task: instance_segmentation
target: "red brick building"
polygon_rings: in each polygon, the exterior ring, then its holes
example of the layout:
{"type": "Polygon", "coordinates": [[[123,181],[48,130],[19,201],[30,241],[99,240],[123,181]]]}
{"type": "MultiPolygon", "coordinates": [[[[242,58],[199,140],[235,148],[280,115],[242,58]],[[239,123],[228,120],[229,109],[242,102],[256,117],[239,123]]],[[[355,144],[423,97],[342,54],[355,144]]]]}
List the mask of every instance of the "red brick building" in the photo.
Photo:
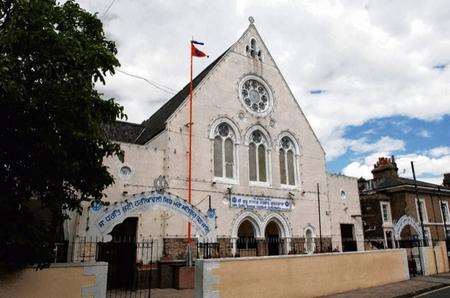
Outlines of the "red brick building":
{"type": "Polygon", "coordinates": [[[358,180],[364,233],[367,248],[391,248],[401,246],[402,241],[421,239],[424,232],[427,245],[431,244],[430,240],[437,241],[450,239],[450,214],[449,210],[450,200],[450,174],[445,174],[443,184],[439,185],[425,182],[417,181],[418,200],[416,194],[414,180],[398,176],[398,169],[394,157],[389,158],[379,158],[372,171],[373,179],[367,180],[362,178],[358,180]],[[419,208],[422,212],[422,222],[419,215],[419,208]]]}

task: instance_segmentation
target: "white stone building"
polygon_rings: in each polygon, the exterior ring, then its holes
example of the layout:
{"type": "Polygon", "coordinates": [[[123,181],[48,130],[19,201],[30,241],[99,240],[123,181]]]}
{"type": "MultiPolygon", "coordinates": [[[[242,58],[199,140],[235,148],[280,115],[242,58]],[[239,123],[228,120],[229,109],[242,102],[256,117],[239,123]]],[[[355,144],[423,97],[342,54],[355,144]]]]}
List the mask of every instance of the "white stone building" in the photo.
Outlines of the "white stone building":
{"type": "MultiPolygon", "coordinates": [[[[318,252],[321,238],[323,251],[342,250],[344,241],[349,240],[344,246],[348,251],[356,240],[359,251],[363,248],[363,238],[359,198],[356,179],[327,173],[325,153],[323,148],[255,27],[252,21],[241,37],[194,79],[193,122],[193,157],[192,203],[205,218],[216,216],[215,222],[209,218],[210,234],[202,233],[197,225],[193,224],[193,237],[199,241],[219,241],[223,255],[243,255],[318,252]],[[209,204],[214,212],[208,212],[209,204]],[[318,197],[317,183],[321,192],[318,197]]],[[[66,228],[70,240],[91,235],[105,235],[128,216],[135,218],[126,230],[139,240],[157,238],[164,243],[164,254],[180,259],[186,240],[188,222],[179,210],[162,205],[158,208],[140,208],[135,199],[150,196],[156,180],[169,197],[178,197],[187,200],[188,192],[187,172],[188,132],[188,102],[189,84],[142,124],[119,122],[108,130],[109,137],[120,143],[125,153],[124,164],[116,158],[105,159],[105,164],[117,181],[107,189],[105,201],[112,203],[107,208],[86,208],[82,216],[73,216],[66,228]],[[112,214],[113,207],[121,208],[131,201],[134,205],[112,214]],[[108,229],[98,228],[104,224],[107,213],[108,229]]]]}

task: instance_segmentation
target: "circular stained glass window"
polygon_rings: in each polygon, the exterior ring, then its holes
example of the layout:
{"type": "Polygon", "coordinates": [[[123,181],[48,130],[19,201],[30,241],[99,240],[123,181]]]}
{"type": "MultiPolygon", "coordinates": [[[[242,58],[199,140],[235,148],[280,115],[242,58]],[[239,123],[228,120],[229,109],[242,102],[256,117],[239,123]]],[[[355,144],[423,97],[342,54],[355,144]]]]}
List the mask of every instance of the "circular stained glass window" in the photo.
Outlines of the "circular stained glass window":
{"type": "Polygon", "coordinates": [[[271,97],[267,88],[263,83],[258,80],[254,78],[247,78],[241,85],[241,97],[243,102],[248,109],[254,113],[262,114],[266,113],[269,109],[271,105],[271,97]]]}

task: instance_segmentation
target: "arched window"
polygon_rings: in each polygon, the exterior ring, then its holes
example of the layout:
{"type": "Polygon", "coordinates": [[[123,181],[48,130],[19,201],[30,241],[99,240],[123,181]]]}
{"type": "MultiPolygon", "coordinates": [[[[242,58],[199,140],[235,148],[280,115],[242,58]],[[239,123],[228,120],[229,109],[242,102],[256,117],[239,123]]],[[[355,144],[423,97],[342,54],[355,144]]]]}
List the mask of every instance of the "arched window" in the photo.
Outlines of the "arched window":
{"type": "Polygon", "coordinates": [[[233,131],[227,123],[223,122],[216,126],[215,132],[214,143],[214,176],[220,178],[235,179],[235,151],[234,147],[235,143],[235,135],[233,131]]]}
{"type": "Polygon", "coordinates": [[[305,231],[305,251],[309,254],[310,254],[314,253],[315,245],[314,238],[314,234],[312,229],[311,228],[307,228],[305,231]]]}
{"type": "Polygon", "coordinates": [[[281,137],[279,148],[280,146],[279,152],[280,174],[281,185],[287,185],[296,186],[296,172],[295,149],[293,141],[287,136],[281,137]]]}
{"type": "Polygon", "coordinates": [[[258,130],[254,130],[251,135],[249,142],[249,177],[250,181],[257,182],[268,182],[268,144],[262,132],[258,130]]]}

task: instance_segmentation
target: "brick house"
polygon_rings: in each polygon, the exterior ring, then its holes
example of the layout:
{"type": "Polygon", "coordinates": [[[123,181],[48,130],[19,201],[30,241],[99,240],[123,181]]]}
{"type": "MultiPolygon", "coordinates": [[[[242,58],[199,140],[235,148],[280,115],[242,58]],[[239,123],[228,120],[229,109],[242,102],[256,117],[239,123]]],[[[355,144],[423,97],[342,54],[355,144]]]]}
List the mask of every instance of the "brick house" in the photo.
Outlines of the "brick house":
{"type": "Polygon", "coordinates": [[[367,242],[366,248],[391,248],[401,246],[401,242],[416,239],[421,239],[422,231],[424,232],[427,245],[431,244],[430,239],[434,241],[447,239],[446,234],[450,237],[450,233],[445,232],[450,229],[450,216],[449,212],[450,196],[450,174],[444,174],[443,186],[417,180],[418,201],[415,190],[415,184],[413,179],[399,177],[397,165],[393,156],[390,158],[381,157],[372,169],[373,179],[368,180],[360,178],[358,182],[361,205],[361,211],[363,220],[364,236],[367,242]],[[422,227],[418,209],[422,210],[423,223],[422,227]]]}

